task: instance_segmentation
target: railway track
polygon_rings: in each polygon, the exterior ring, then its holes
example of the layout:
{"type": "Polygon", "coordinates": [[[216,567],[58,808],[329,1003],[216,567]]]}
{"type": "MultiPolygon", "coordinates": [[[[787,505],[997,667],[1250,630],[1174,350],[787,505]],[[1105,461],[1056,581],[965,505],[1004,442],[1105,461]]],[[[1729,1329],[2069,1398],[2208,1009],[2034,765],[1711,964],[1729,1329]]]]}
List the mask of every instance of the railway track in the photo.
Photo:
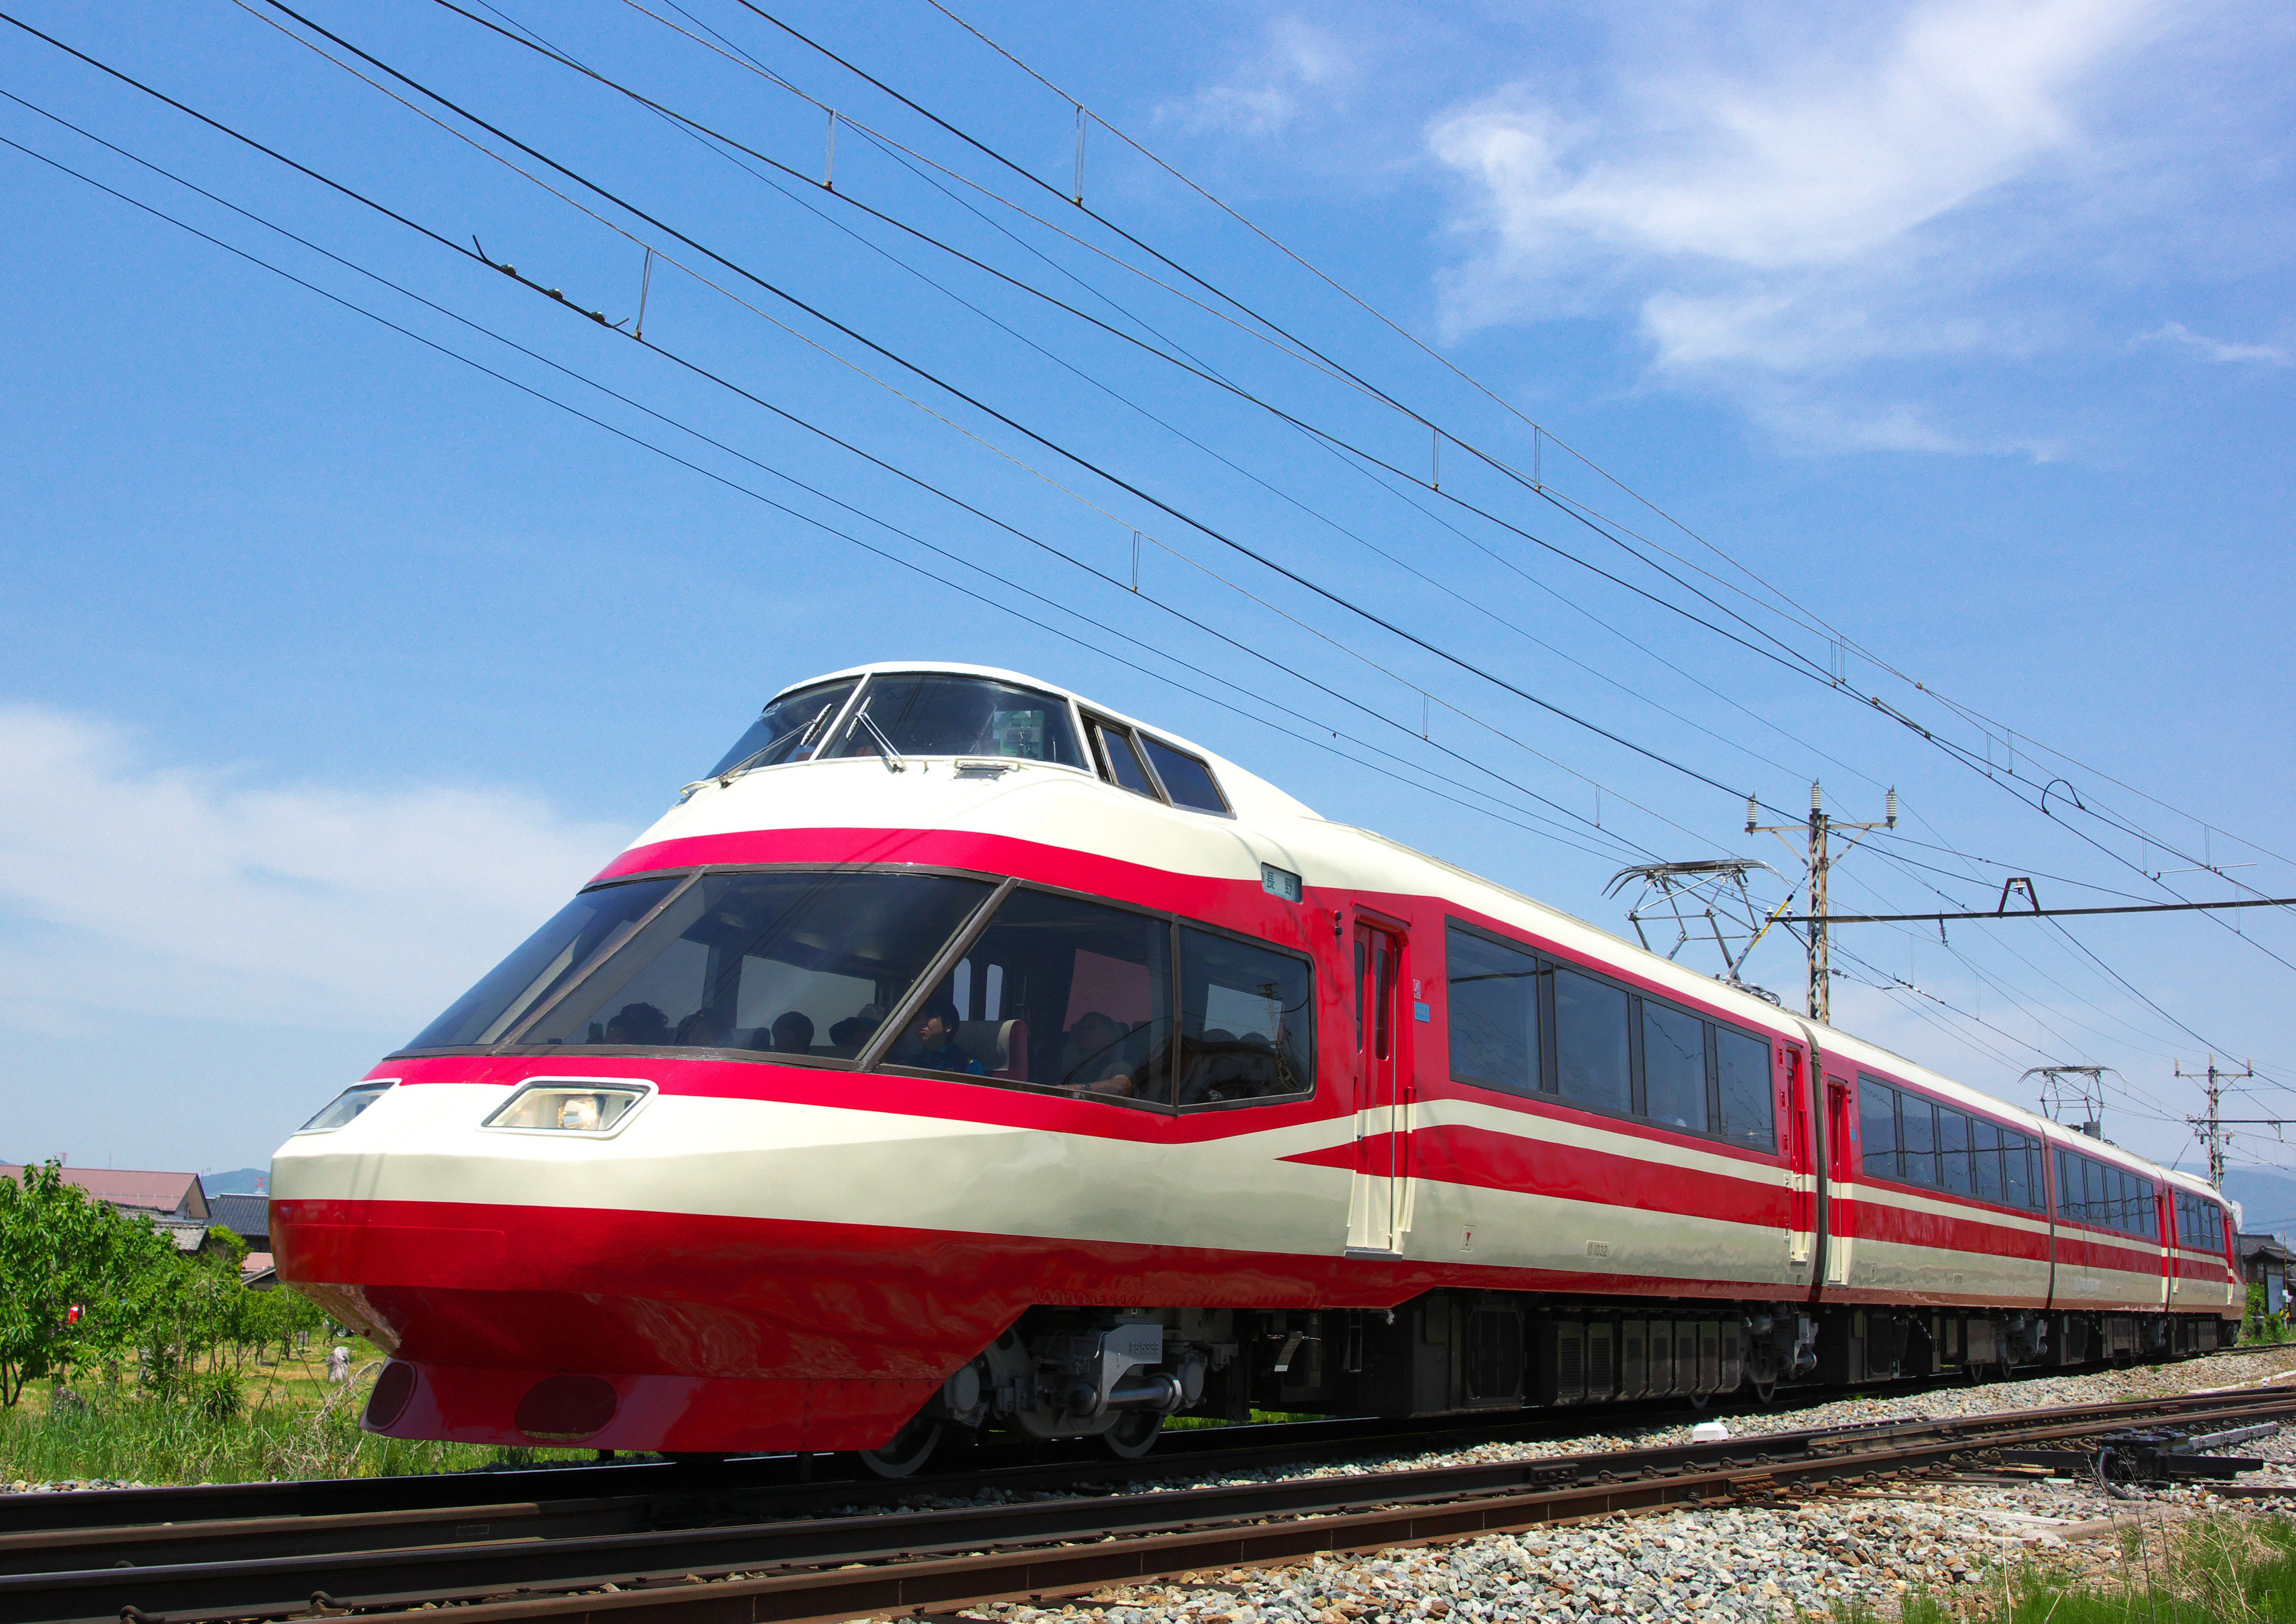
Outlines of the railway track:
{"type": "MultiPolygon", "coordinates": [[[[144,1525],[222,1524],[251,1520],[430,1512],[503,1505],[608,1499],[676,1513],[676,1502],[737,1496],[752,1510],[801,1515],[815,1505],[898,1503],[928,1494],[969,1494],[985,1482],[1021,1490],[1152,1480],[1193,1471],[1226,1471],[1385,1454],[1423,1455],[1489,1443],[1523,1442],[1583,1434],[1597,1425],[1620,1430],[1752,1413],[1775,1416],[1837,1401],[1845,1390],[1812,1388],[1784,1390],[1774,1407],[1698,1409],[1679,1400],[1651,1400],[1475,1421],[1421,1423],[1364,1417],[1166,1430],[1151,1456],[1135,1462],[1115,1462],[1090,1443],[945,1452],[939,1471],[888,1482],[841,1456],[740,1456],[714,1462],[652,1459],[431,1474],[0,1495],[0,1543],[10,1535],[144,1525]]],[[[1960,1375],[1943,1375],[1858,1387],[1854,1396],[1879,1400],[1964,1385],[1960,1375]]],[[[2034,1372],[2011,1380],[2044,1379],[2053,1372],[2034,1372]]]]}
{"type": "MultiPolygon", "coordinates": [[[[588,1619],[766,1624],[1064,1593],[1172,1572],[1473,1535],[1615,1513],[1771,1497],[1931,1469],[1985,1451],[2049,1446],[2142,1424],[2237,1425],[2296,1417],[2296,1394],[2236,1392],[1780,1433],[1657,1448],[1431,1468],[1310,1476],[1217,1487],[827,1514],[853,1485],[812,1485],[810,1508],[690,1505],[691,1526],[612,1527],[630,1512],[618,1497],[211,1521],[179,1529],[142,1524],[6,1535],[1,1548],[0,1624],[124,1619],[131,1624],[362,1614],[381,1620],[450,1603],[458,1624],[588,1619]]],[[[1209,1449],[1197,1462],[1162,1461],[1159,1472],[1225,1471],[1233,1460],[1209,1449]]],[[[1147,1473],[1100,1466],[1095,1480],[1110,1487],[1147,1473]]]]}

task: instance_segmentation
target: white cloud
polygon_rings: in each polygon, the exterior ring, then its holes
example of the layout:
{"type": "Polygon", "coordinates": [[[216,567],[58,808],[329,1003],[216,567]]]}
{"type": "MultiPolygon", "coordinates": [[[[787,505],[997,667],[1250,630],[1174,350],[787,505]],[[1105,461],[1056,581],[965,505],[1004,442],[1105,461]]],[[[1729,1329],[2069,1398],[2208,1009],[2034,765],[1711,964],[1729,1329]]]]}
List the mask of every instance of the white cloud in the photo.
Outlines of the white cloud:
{"type": "Polygon", "coordinates": [[[1192,132],[1226,131],[1259,137],[1280,133],[1322,105],[1343,96],[1357,78],[1357,56],[1344,39],[1329,29],[1294,17],[1282,17],[1267,23],[1261,52],[1218,83],[1207,86],[1187,100],[1160,107],[1157,117],[1192,132]]]}
{"type": "Polygon", "coordinates": [[[16,1025],[49,1032],[93,1029],[110,1013],[308,1027],[409,1028],[431,1015],[549,914],[627,839],[626,831],[564,819],[535,798],[507,791],[429,786],[380,791],[314,783],[256,788],[226,773],[158,766],[144,759],[117,728],[51,709],[0,706],[0,1013],[16,1025]]]}
{"type": "MultiPolygon", "coordinates": [[[[2115,92],[2115,70],[2166,27],[2161,0],[1921,0],[1889,9],[1847,11],[1848,25],[1809,38],[1826,13],[1795,12],[1796,38],[1695,36],[1614,67],[1607,80],[1553,92],[1522,82],[1436,119],[1429,150],[1468,185],[1454,229],[1471,250],[1444,280],[1445,325],[1452,336],[1491,323],[1633,309],[1656,377],[1747,395],[1761,414],[1845,422],[1861,411],[1823,386],[1880,362],[2016,357],[2063,342],[2065,321],[2046,301],[1987,298],[2063,247],[2067,203],[2088,205],[2114,161],[2088,134],[2094,113],[2115,92]]],[[[1885,398],[1850,441],[1957,447],[1964,436],[1913,423],[1919,410],[1885,398]]]]}
{"type": "Polygon", "coordinates": [[[2181,323],[2170,322],[2130,341],[2133,347],[2154,344],[2174,345],[2217,363],[2256,363],[2278,366],[2289,365],[2293,358],[2287,349],[2274,345],[2220,341],[2190,331],[2181,323]]]}

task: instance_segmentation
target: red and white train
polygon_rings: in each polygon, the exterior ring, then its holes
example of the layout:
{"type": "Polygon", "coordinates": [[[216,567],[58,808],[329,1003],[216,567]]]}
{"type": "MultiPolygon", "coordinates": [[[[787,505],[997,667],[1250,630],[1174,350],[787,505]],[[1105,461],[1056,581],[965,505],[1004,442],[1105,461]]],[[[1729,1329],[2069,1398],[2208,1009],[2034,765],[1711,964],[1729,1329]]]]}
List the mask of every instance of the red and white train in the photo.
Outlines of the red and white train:
{"type": "Polygon", "coordinates": [[[391,1350],[365,1423],[390,1436],[682,1452],[864,1450],[882,1471],[914,1467],[946,1429],[996,1427],[1145,1450],[1168,1414],[1319,1410],[1411,1415],[1884,1380],[1902,1374],[2169,1357],[2226,1344],[2243,1300],[2225,1203],[2209,1185],[2036,1117],[1370,832],[1330,822],[1255,775],[1164,732],[1021,675],[960,666],[870,666],[784,692],[711,773],[496,970],[278,1150],[272,1228],[280,1274],[391,1350]]]}

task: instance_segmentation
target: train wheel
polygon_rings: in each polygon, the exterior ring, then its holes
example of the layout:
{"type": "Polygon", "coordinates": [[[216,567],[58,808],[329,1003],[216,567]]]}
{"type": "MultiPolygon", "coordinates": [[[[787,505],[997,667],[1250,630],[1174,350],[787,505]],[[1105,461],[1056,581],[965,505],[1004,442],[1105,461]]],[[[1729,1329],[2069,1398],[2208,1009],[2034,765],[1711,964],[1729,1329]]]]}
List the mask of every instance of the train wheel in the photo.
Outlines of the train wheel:
{"type": "Polygon", "coordinates": [[[1142,1457],[1151,1450],[1160,1432],[1165,1416],[1155,1411],[1133,1411],[1126,1414],[1107,1431],[1100,1435],[1103,1447],[1119,1459],[1129,1460],[1142,1457]]]}
{"type": "Polygon", "coordinates": [[[909,1421],[882,1449],[857,1452],[860,1462],[876,1475],[888,1479],[902,1479],[916,1473],[931,1456],[942,1437],[941,1423],[920,1415],[909,1421]]]}
{"type": "Polygon", "coordinates": [[[1750,1385],[1758,1405],[1768,1408],[1775,1403],[1778,1384],[1775,1379],[1766,1382],[1750,1378],[1750,1385]]]}

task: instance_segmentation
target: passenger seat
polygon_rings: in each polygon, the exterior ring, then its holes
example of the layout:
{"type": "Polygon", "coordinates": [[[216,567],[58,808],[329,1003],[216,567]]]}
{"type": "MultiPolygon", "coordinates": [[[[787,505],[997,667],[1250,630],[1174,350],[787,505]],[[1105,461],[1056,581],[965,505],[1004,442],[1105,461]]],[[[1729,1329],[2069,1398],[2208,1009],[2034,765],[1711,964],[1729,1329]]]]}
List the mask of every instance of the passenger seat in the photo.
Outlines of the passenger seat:
{"type": "Polygon", "coordinates": [[[1029,1031],[1025,1020],[1011,1019],[1000,1021],[975,1021],[960,1022],[955,1035],[955,1043],[982,1067],[987,1075],[1003,1080],[1029,1080],[1029,1031]]]}

